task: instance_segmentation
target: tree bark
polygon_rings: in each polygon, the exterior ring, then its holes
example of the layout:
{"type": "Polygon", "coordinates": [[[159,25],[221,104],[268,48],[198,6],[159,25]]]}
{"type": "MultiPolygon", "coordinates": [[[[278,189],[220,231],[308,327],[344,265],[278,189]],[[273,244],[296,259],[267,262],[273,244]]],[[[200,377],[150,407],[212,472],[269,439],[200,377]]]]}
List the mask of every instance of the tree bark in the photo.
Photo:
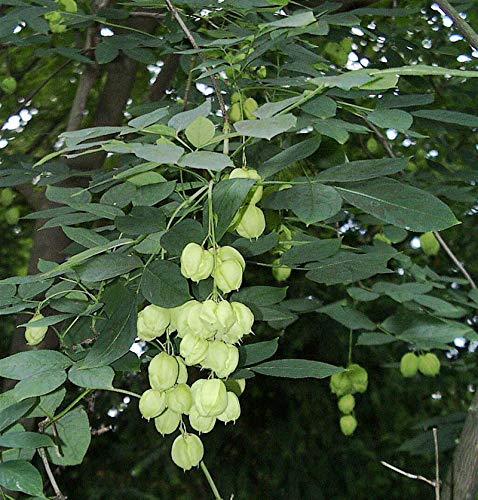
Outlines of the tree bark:
{"type": "Polygon", "coordinates": [[[441,496],[442,500],[473,500],[478,492],[478,391],[474,397],[468,411],[464,426],[460,436],[458,445],[454,453],[452,463],[448,472],[444,486],[443,485],[441,496]]]}

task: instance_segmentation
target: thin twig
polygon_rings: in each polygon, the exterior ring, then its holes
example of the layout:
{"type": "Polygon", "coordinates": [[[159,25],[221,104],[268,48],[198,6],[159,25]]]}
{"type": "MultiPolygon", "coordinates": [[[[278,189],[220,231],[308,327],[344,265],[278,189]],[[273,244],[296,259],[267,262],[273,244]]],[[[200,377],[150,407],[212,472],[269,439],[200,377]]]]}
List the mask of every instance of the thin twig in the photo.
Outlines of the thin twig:
{"type": "Polygon", "coordinates": [[[201,460],[200,465],[200,466],[209,484],[214,495],[215,500],[222,500],[222,498],[204,462],[202,461],[201,460]]]}
{"type": "Polygon", "coordinates": [[[408,478],[422,481],[434,487],[435,489],[435,481],[429,479],[423,476],[410,473],[404,471],[384,461],[379,462],[384,466],[390,469],[399,474],[403,475],[408,478]]]}
{"type": "Polygon", "coordinates": [[[147,17],[152,18],[161,19],[166,17],[166,14],[162,13],[152,12],[130,12],[129,15],[131,17],[147,17]]]}
{"type": "Polygon", "coordinates": [[[452,6],[448,0],[435,0],[435,2],[440,8],[443,11],[452,19],[454,23],[457,28],[463,35],[474,49],[478,49],[478,35],[472,27],[462,18],[457,10],[452,6]]]}
{"type": "Polygon", "coordinates": [[[46,84],[67,66],[74,61],[70,59],[63,63],[57,68],[44,80],[31,92],[17,108],[13,113],[11,113],[1,126],[0,130],[2,130],[9,120],[11,116],[19,115],[17,114],[27,105],[43,88],[46,84]]]}
{"type": "Polygon", "coordinates": [[[379,141],[387,152],[390,157],[395,158],[396,156],[392,149],[391,148],[386,138],[379,130],[375,125],[370,122],[367,118],[363,117],[363,119],[372,130],[373,130],[379,141]]]}
{"type": "Polygon", "coordinates": [[[477,286],[473,279],[464,266],[458,259],[438,232],[432,232],[440,244],[455,264],[463,275],[468,281],[471,287],[475,289],[477,288],[477,286]]]}
{"type": "Polygon", "coordinates": [[[56,481],[52,471],[44,449],[39,447],[38,452],[42,460],[47,475],[55,493],[57,500],[65,500],[66,498],[62,493],[56,481]]]}
{"type": "Polygon", "coordinates": [[[433,434],[434,443],[435,463],[435,499],[440,500],[440,476],[439,459],[438,436],[438,431],[436,427],[432,428],[433,434]]]}
{"type": "MultiPolygon", "coordinates": [[[[433,231],[434,236],[451,259],[463,275],[467,280],[472,288],[476,289],[477,286],[473,279],[462,263],[459,260],[439,233],[438,231],[433,231]]],[[[363,116],[364,121],[370,126],[381,143],[391,158],[396,158],[395,154],[388,143],[387,139],[380,131],[377,127],[376,127],[363,116]]]]}
{"type": "MultiPolygon", "coordinates": [[[[199,47],[194,37],[182,18],[178,11],[171,1],[172,0],[165,0],[167,6],[173,15],[193,47],[199,51],[199,47]]],[[[215,75],[211,74],[210,76],[223,118],[225,124],[228,124],[228,119],[226,107],[215,75]]],[[[204,60],[207,58],[201,53],[199,53],[200,57],[204,60]]]]}
{"type": "Polygon", "coordinates": [[[183,112],[186,108],[188,102],[191,89],[192,82],[193,70],[195,63],[196,59],[196,55],[194,54],[191,59],[191,68],[189,72],[185,91],[184,100],[182,108],[183,112]]]}
{"type": "MultiPolygon", "coordinates": [[[[44,448],[38,448],[38,452],[41,458],[47,475],[51,485],[54,491],[56,496],[56,500],[66,500],[66,497],[62,493],[57,483],[51,468],[44,448]]],[[[46,419],[38,424],[39,430],[42,434],[44,432],[45,426],[49,421],[49,418],[46,419]]]]}

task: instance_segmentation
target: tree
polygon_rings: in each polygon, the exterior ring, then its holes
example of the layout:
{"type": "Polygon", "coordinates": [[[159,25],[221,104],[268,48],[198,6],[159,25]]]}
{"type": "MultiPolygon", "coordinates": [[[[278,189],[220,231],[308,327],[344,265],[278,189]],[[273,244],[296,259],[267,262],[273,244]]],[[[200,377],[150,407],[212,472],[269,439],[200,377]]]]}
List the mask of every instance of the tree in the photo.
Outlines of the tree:
{"type": "Polygon", "coordinates": [[[8,495],[106,498],[111,490],[142,498],[209,496],[199,472],[179,473],[199,466],[214,496],[308,498],[383,498],[383,492],[401,499],[405,492],[429,498],[429,486],[401,478],[379,465],[382,459],[418,476],[421,467],[440,496],[435,459],[443,481],[442,498],[473,498],[478,489],[475,397],[465,420],[463,412],[471,404],[474,372],[476,290],[473,217],[476,198],[476,63],[475,11],[462,16],[446,0],[420,10],[412,1],[395,8],[386,2],[295,3],[247,0],[215,2],[76,2],[72,0],[9,1],[2,4],[2,136],[3,158],[0,173],[4,224],[32,236],[29,265],[25,264],[25,243],[9,235],[0,298],[6,331],[11,331],[15,314],[20,325],[0,366],[6,389],[0,397],[0,485],[8,495]],[[133,483],[156,459],[163,469],[140,488],[133,483]],[[372,482],[357,479],[360,474],[351,456],[371,462],[372,482]],[[117,455],[132,463],[131,478],[118,478],[117,455]],[[273,436],[255,435],[263,418],[273,436]],[[121,423],[121,432],[111,433],[111,418],[121,423]],[[220,430],[219,421],[239,423],[220,430]],[[147,436],[152,445],[138,442],[138,435],[147,436]],[[332,481],[319,470],[335,471],[332,481]],[[438,408],[430,397],[445,399],[438,408]]]}

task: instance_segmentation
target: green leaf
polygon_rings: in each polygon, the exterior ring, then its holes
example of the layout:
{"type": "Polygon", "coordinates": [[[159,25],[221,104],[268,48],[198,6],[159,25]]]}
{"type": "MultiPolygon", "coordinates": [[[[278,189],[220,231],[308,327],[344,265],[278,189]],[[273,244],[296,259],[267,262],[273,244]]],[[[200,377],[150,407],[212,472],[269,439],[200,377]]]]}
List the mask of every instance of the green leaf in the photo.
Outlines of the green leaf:
{"type": "Polygon", "coordinates": [[[413,231],[422,232],[445,229],[459,223],[448,206],[429,193],[414,187],[406,185],[392,179],[383,178],[364,182],[360,182],[336,188],[347,202],[380,219],[391,224],[413,231]]]}
{"type": "Polygon", "coordinates": [[[420,118],[424,118],[429,120],[436,121],[469,127],[478,127],[478,116],[472,115],[470,114],[452,111],[436,109],[431,110],[421,110],[413,112],[412,114],[420,118]]]}
{"type": "Polygon", "coordinates": [[[27,398],[39,396],[49,393],[61,386],[66,379],[66,374],[64,370],[52,369],[50,370],[43,371],[28,378],[21,380],[14,388],[14,395],[17,401],[21,401],[27,398]]]}
{"type": "MultiPolygon", "coordinates": [[[[65,415],[56,422],[55,428],[58,436],[57,439],[61,444],[61,448],[54,446],[46,449],[52,463],[64,466],[81,464],[91,442],[90,427],[87,414],[82,408],[76,408],[65,415]]],[[[46,432],[53,437],[53,430],[50,426],[46,432]]]]}
{"type": "Polygon", "coordinates": [[[405,158],[383,158],[375,160],[362,160],[350,162],[344,164],[329,168],[319,173],[314,179],[323,182],[349,182],[360,181],[393,174],[401,171],[406,167],[408,160],[405,158]]]}
{"type": "Polygon", "coordinates": [[[99,334],[98,338],[82,363],[82,368],[94,368],[108,365],[128,352],[136,337],[137,307],[137,295],[130,291],[122,283],[118,283],[106,289],[102,299],[105,305],[104,312],[106,317],[96,323],[99,334]]]}
{"type": "Polygon", "coordinates": [[[98,256],[93,258],[86,263],[77,267],[77,272],[81,280],[85,282],[98,282],[128,273],[133,270],[143,266],[142,260],[137,255],[131,255],[116,252],[98,256]]]}
{"type": "Polygon", "coordinates": [[[319,262],[310,265],[314,267],[306,274],[307,278],[318,283],[324,283],[328,285],[343,283],[350,283],[371,277],[377,274],[390,272],[385,266],[387,262],[392,256],[379,256],[368,254],[357,254],[343,251],[334,256],[319,262]]]}
{"type": "Polygon", "coordinates": [[[264,375],[277,377],[294,378],[317,378],[319,379],[328,377],[343,370],[343,368],[338,367],[325,363],[316,361],[299,359],[282,359],[264,363],[254,366],[250,369],[255,372],[264,375]]]}
{"type": "Polygon", "coordinates": [[[56,369],[60,370],[68,367],[73,364],[69,358],[59,352],[50,350],[33,350],[31,351],[23,351],[0,360],[0,377],[8,378],[18,380],[22,380],[47,371],[56,369]]]}
{"type": "Polygon", "coordinates": [[[82,368],[81,363],[73,366],[68,373],[68,377],[71,382],[77,386],[92,389],[108,389],[112,387],[112,384],[115,373],[113,369],[109,366],[102,366],[94,368],[82,368]]]}
{"type": "Polygon", "coordinates": [[[323,260],[335,254],[339,251],[341,244],[341,240],[337,238],[332,238],[334,239],[317,240],[303,244],[296,245],[289,249],[281,257],[281,262],[289,266],[293,267],[299,264],[323,260]]]}
{"type": "Polygon", "coordinates": [[[258,171],[262,178],[267,178],[279,172],[284,168],[296,162],[309,157],[317,151],[321,143],[321,137],[317,135],[304,141],[298,143],[290,147],[268,159],[258,167],[258,171]]]}
{"type": "Polygon", "coordinates": [[[475,333],[470,326],[459,322],[448,320],[444,320],[422,315],[415,315],[413,323],[396,337],[400,340],[406,341],[415,344],[418,348],[429,349],[442,347],[447,344],[454,341],[458,337],[466,337],[475,333]]]}
{"type": "Polygon", "coordinates": [[[163,118],[168,115],[168,107],[163,107],[150,112],[139,116],[129,121],[128,124],[131,127],[138,129],[142,129],[156,123],[163,118]]]}
{"type": "Polygon", "coordinates": [[[7,433],[0,436],[0,447],[11,448],[37,448],[50,446],[54,446],[54,443],[50,436],[34,432],[10,432],[12,433],[7,433]]]}
{"type": "Polygon", "coordinates": [[[187,128],[187,126],[193,122],[198,116],[206,117],[210,114],[211,110],[211,101],[208,99],[202,104],[198,107],[192,110],[179,113],[174,116],[169,120],[168,125],[173,128],[178,132],[179,132],[187,128]]]}
{"type": "Polygon", "coordinates": [[[349,134],[346,127],[345,128],[345,123],[340,120],[332,119],[328,119],[326,120],[318,120],[314,122],[314,128],[319,134],[324,135],[331,138],[335,140],[340,144],[345,144],[349,138],[349,134]]]}
{"type": "Polygon", "coordinates": [[[332,187],[317,183],[306,183],[308,184],[296,185],[291,188],[283,191],[286,193],[289,208],[306,224],[311,224],[328,219],[336,214],[340,211],[342,204],[341,195],[332,187]]]}
{"type": "Polygon", "coordinates": [[[31,398],[17,403],[12,404],[0,411],[0,432],[7,428],[12,424],[21,418],[25,416],[28,411],[33,407],[35,403],[35,399],[31,398]]]}
{"type": "Polygon", "coordinates": [[[63,225],[62,229],[66,236],[71,240],[77,243],[86,248],[92,248],[109,243],[109,240],[103,236],[91,230],[84,228],[80,228],[64,226],[63,225]]]}
{"type": "Polygon", "coordinates": [[[132,199],[133,206],[152,206],[169,197],[174,192],[176,185],[176,181],[171,181],[169,182],[163,182],[152,185],[143,186],[137,189],[132,199]]]}
{"type": "Polygon", "coordinates": [[[88,203],[92,200],[91,194],[87,191],[79,187],[74,187],[70,188],[48,185],[46,189],[45,196],[51,201],[67,205],[70,205],[70,203],[88,203]]]}
{"type": "Polygon", "coordinates": [[[188,140],[191,144],[197,148],[200,148],[212,140],[215,134],[215,127],[213,123],[208,119],[202,116],[198,116],[187,126],[185,130],[185,134],[188,140]]]}
{"type": "Polygon", "coordinates": [[[244,345],[239,347],[239,367],[246,367],[260,362],[273,356],[276,352],[278,348],[278,338],[274,338],[274,339],[267,341],[244,345]]]}
{"type": "Polygon", "coordinates": [[[304,12],[299,13],[285,17],[283,19],[262,25],[264,27],[272,26],[278,28],[292,28],[306,26],[316,21],[312,11],[309,10],[304,12]]]}
{"type": "Polygon", "coordinates": [[[49,415],[53,415],[63,401],[66,394],[66,388],[60,388],[46,395],[41,396],[32,411],[28,413],[28,417],[45,417],[49,415]]]}
{"type": "Polygon", "coordinates": [[[375,283],[372,288],[372,292],[387,295],[397,302],[401,303],[413,300],[422,295],[432,290],[432,285],[424,283],[408,283],[398,284],[380,281],[375,283]]]}
{"type": "Polygon", "coordinates": [[[242,255],[246,258],[262,254],[274,248],[278,243],[278,237],[275,232],[271,232],[256,239],[239,238],[234,241],[233,246],[240,251],[242,255]]]}
{"type": "Polygon", "coordinates": [[[147,234],[161,231],[165,229],[166,225],[166,219],[164,213],[161,209],[153,207],[149,207],[135,206],[128,215],[115,218],[115,224],[119,231],[126,234],[135,235],[147,234]]]}
{"type": "Polygon", "coordinates": [[[237,212],[243,203],[248,194],[250,189],[255,182],[250,179],[236,178],[223,180],[214,186],[212,199],[214,214],[217,221],[215,231],[216,240],[219,242],[226,232],[234,218],[237,212]]]}
{"type": "Polygon", "coordinates": [[[355,287],[347,287],[347,292],[352,299],[363,302],[373,301],[380,297],[380,294],[369,291],[361,288],[355,287]]]}
{"type": "Polygon", "coordinates": [[[287,131],[296,125],[296,120],[295,116],[289,113],[287,114],[270,118],[266,118],[261,120],[245,120],[239,121],[234,124],[234,127],[238,133],[244,136],[255,137],[269,140],[277,135],[287,131]]]}
{"type": "Polygon", "coordinates": [[[398,340],[398,339],[391,335],[386,334],[381,332],[364,332],[359,335],[356,345],[368,346],[383,345],[387,344],[392,343],[398,340]]]}
{"type": "Polygon", "coordinates": [[[139,158],[144,159],[150,162],[154,162],[158,164],[176,164],[184,152],[184,149],[173,144],[161,144],[157,145],[138,143],[131,143],[132,152],[139,158]]]}
{"type": "Polygon", "coordinates": [[[413,117],[405,111],[397,109],[378,109],[367,115],[368,120],[380,128],[392,128],[401,131],[409,130],[413,123],[413,117]]]}
{"type": "Polygon", "coordinates": [[[381,70],[371,69],[373,70],[367,70],[370,75],[377,75],[394,74],[404,76],[456,76],[465,78],[478,77],[478,71],[468,71],[445,68],[437,66],[417,65],[405,66],[400,67],[381,70]]]}
{"type": "Polygon", "coordinates": [[[336,303],[322,307],[317,311],[327,315],[347,328],[353,330],[359,329],[374,330],[376,326],[365,314],[359,311],[354,308],[340,303],[336,303]]]}
{"type": "Polygon", "coordinates": [[[172,262],[158,259],[152,262],[145,268],[141,283],[141,291],[144,297],[151,303],[162,307],[169,308],[176,307],[184,303],[191,298],[189,292],[188,282],[182,275],[178,266],[172,262]]]}
{"type": "Polygon", "coordinates": [[[287,292],[287,287],[282,288],[267,286],[254,286],[250,287],[245,287],[231,296],[231,300],[241,302],[245,304],[256,306],[266,306],[276,304],[284,300],[287,292]]]}
{"type": "Polygon", "coordinates": [[[205,240],[207,234],[203,226],[195,220],[191,219],[186,219],[176,224],[161,237],[161,245],[168,253],[175,256],[179,256],[184,248],[188,243],[193,242],[200,244],[205,240]]]}
{"type": "Polygon", "coordinates": [[[101,203],[116,206],[122,208],[128,205],[133,199],[136,192],[136,187],[129,183],[123,183],[112,187],[103,194],[100,200],[101,203]]]}
{"type": "Polygon", "coordinates": [[[31,495],[39,496],[43,498],[43,484],[41,476],[37,469],[31,464],[24,460],[12,460],[4,463],[0,463],[0,485],[8,490],[15,491],[19,491],[31,495]]]}
{"type": "Polygon", "coordinates": [[[179,166],[192,168],[203,169],[214,171],[220,171],[229,166],[233,166],[232,160],[226,155],[220,153],[205,151],[198,151],[184,155],[179,162],[179,166]]]}

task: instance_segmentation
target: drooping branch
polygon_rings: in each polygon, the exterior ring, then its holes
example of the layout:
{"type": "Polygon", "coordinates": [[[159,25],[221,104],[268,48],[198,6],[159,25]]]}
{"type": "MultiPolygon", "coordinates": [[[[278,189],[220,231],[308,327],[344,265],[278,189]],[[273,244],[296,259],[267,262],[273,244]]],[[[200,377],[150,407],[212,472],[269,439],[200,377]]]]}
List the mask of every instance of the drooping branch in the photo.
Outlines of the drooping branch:
{"type": "MultiPolygon", "coordinates": [[[[193,35],[187,26],[184,22],[179,12],[170,0],[165,0],[166,4],[193,47],[196,49],[200,49],[193,35]]],[[[227,110],[219,86],[217,79],[213,73],[210,76],[218,102],[224,122],[227,126],[228,120],[227,110]]],[[[204,55],[200,51],[199,56],[204,60],[206,59],[204,55]]]]}
{"type": "Polygon", "coordinates": [[[440,8],[444,12],[452,19],[457,29],[466,39],[469,43],[474,49],[478,49],[478,33],[462,18],[457,10],[452,6],[448,0],[435,0],[435,2],[440,8]]]}

